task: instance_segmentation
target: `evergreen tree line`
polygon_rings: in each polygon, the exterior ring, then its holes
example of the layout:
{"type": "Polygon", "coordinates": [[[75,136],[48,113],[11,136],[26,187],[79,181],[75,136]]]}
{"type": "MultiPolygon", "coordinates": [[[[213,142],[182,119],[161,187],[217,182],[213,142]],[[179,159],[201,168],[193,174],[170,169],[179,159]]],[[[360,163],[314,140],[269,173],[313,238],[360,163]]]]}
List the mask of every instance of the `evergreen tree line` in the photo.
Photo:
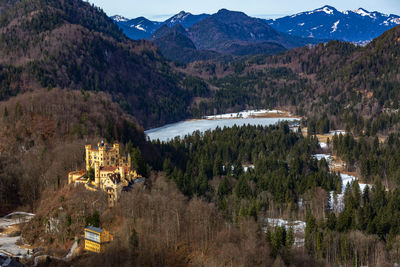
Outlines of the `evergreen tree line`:
{"type": "Polygon", "coordinates": [[[208,131],[202,134],[197,132],[182,139],[176,138],[168,143],[153,142],[160,152],[163,163],[158,163],[169,179],[173,180],[184,194],[190,197],[199,196],[216,203],[226,212],[227,216],[233,219],[243,216],[250,216],[257,220],[259,213],[268,209],[272,202],[296,209],[298,201],[301,195],[310,190],[320,187],[327,191],[341,191],[341,180],[337,174],[329,172],[328,163],[324,160],[318,161],[311,155],[319,147],[317,139],[313,137],[305,138],[297,131],[291,131],[287,122],[279,125],[266,127],[256,126],[247,126],[227,128],[218,128],[214,131],[208,131]],[[246,165],[251,167],[244,169],[246,165]]]}
{"type": "Polygon", "coordinates": [[[354,170],[358,171],[365,182],[372,182],[378,179],[384,181],[393,186],[398,186],[400,183],[400,166],[398,163],[400,159],[400,135],[397,133],[391,133],[384,142],[381,142],[377,136],[373,137],[361,136],[356,139],[352,134],[333,136],[332,141],[334,152],[345,161],[349,170],[354,170]]]}

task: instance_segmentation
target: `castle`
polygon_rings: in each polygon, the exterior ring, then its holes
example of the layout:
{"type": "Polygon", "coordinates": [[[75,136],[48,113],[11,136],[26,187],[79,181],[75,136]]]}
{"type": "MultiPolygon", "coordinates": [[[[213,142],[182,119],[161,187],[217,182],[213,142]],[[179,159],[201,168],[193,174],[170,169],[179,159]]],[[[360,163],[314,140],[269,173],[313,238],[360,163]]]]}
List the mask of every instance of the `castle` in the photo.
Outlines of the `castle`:
{"type": "Polygon", "coordinates": [[[128,157],[120,156],[119,144],[116,143],[111,146],[103,142],[99,142],[95,148],[90,145],[85,145],[86,161],[86,170],[76,171],[70,172],[68,175],[68,183],[71,184],[83,183],[88,190],[95,191],[101,189],[107,193],[109,206],[114,206],[124,188],[127,187],[133,183],[135,179],[139,177],[135,170],[131,170],[131,159],[129,154],[128,157]]]}

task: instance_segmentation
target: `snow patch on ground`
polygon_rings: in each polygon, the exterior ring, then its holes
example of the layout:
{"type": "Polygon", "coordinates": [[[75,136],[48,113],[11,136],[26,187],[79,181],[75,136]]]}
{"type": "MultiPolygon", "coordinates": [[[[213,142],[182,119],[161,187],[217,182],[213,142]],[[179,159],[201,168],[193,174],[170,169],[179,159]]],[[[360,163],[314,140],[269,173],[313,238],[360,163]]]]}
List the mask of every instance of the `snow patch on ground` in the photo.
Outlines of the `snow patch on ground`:
{"type": "MultiPolygon", "coordinates": [[[[351,183],[359,179],[357,177],[346,174],[341,173],[340,176],[342,180],[342,191],[340,194],[336,194],[336,198],[335,200],[335,195],[333,191],[330,192],[330,198],[331,196],[330,204],[330,208],[334,210],[339,212],[343,210],[345,205],[343,201],[344,193],[346,189],[347,185],[351,185],[351,183]]],[[[373,185],[360,183],[359,184],[361,194],[367,186],[371,188],[372,186],[373,185]]]]}
{"type": "Polygon", "coordinates": [[[314,27],[310,30],[315,30],[319,28],[323,27],[323,25],[319,25],[319,26],[314,27]]]}
{"type": "Polygon", "coordinates": [[[244,173],[245,171],[246,173],[249,169],[253,169],[256,167],[253,165],[245,165],[247,166],[243,166],[244,173]]]}
{"type": "Polygon", "coordinates": [[[320,147],[323,149],[329,148],[328,147],[327,143],[323,142],[319,142],[320,147]]]}
{"type": "Polygon", "coordinates": [[[147,31],[141,26],[143,25],[136,25],[135,28],[142,31],[147,31]]]}
{"type": "MultiPolygon", "coordinates": [[[[299,246],[304,246],[304,239],[306,224],[306,222],[297,220],[295,221],[290,221],[282,219],[276,218],[266,218],[265,221],[268,226],[272,227],[283,226],[287,230],[290,228],[292,228],[294,232],[295,238],[294,246],[300,247],[299,246]]],[[[265,233],[266,232],[266,228],[264,228],[265,233]]]]}
{"type": "Polygon", "coordinates": [[[0,228],[5,228],[14,225],[30,221],[33,217],[35,215],[31,213],[21,212],[15,212],[7,215],[2,218],[0,218],[0,228]]]}
{"type": "MultiPolygon", "coordinates": [[[[16,256],[20,257],[27,256],[28,250],[29,249],[23,248],[16,244],[22,242],[21,236],[9,236],[5,234],[0,233],[0,254],[3,254],[12,256],[16,256]]],[[[0,218],[0,228],[6,229],[18,224],[28,222],[33,218],[34,214],[30,213],[20,212],[14,212],[4,217],[0,218]]]]}
{"type": "Polygon", "coordinates": [[[323,158],[329,163],[331,163],[333,161],[333,157],[331,155],[327,154],[314,154],[313,157],[314,157],[318,160],[321,160],[323,158]]]}
{"type": "Polygon", "coordinates": [[[341,135],[339,134],[345,135],[347,132],[344,130],[332,130],[334,131],[330,131],[329,134],[330,135],[336,135],[334,134],[339,135],[341,135]]]}
{"type": "Polygon", "coordinates": [[[204,119],[218,119],[237,118],[247,118],[260,116],[266,114],[284,114],[284,112],[279,110],[267,110],[263,109],[261,110],[246,110],[239,112],[235,113],[217,114],[218,115],[205,116],[204,119]]]}

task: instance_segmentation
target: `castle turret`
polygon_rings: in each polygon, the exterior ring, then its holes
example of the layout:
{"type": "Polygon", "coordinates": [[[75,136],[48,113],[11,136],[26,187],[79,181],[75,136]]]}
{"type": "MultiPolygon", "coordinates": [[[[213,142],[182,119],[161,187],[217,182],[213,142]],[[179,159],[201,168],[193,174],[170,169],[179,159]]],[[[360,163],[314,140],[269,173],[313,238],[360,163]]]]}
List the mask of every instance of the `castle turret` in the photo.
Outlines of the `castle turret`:
{"type": "Polygon", "coordinates": [[[95,183],[96,187],[100,187],[100,167],[98,162],[95,162],[94,167],[95,167],[94,169],[95,183]]]}
{"type": "Polygon", "coordinates": [[[122,181],[124,181],[126,179],[125,172],[125,168],[121,166],[119,168],[119,173],[122,181]]]}
{"type": "Polygon", "coordinates": [[[116,154],[118,157],[119,155],[119,144],[118,143],[114,143],[113,146],[114,150],[115,148],[116,154]]]}
{"type": "Polygon", "coordinates": [[[103,141],[99,144],[98,148],[99,148],[98,152],[99,151],[98,155],[99,159],[100,166],[106,166],[105,163],[106,150],[106,146],[103,141]]]}
{"type": "Polygon", "coordinates": [[[87,172],[89,170],[91,165],[90,162],[91,160],[90,155],[91,145],[85,145],[86,161],[86,168],[87,172]]]}
{"type": "Polygon", "coordinates": [[[129,152],[128,154],[127,165],[130,169],[132,167],[131,164],[131,156],[129,152]]]}

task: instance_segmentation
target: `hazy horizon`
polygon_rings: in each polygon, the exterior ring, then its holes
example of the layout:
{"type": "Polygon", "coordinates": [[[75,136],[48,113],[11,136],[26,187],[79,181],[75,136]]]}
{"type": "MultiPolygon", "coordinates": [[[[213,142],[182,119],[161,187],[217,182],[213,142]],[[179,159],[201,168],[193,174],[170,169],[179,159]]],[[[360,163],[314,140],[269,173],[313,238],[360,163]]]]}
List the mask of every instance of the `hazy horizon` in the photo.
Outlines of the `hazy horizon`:
{"type": "Polygon", "coordinates": [[[305,0],[303,1],[287,0],[277,3],[270,0],[248,0],[247,2],[235,0],[205,0],[198,2],[175,0],[168,1],[152,0],[140,4],[136,1],[124,0],[116,0],[112,1],[106,0],[90,0],[88,1],[103,9],[109,16],[116,15],[121,15],[128,18],[133,18],[143,16],[151,20],[162,21],[182,11],[198,14],[205,13],[211,14],[216,13],[219,9],[224,8],[231,10],[244,12],[248,15],[261,18],[277,18],[319,8],[325,5],[329,5],[335,7],[338,11],[353,10],[363,8],[369,11],[376,11],[388,14],[400,14],[400,6],[397,0],[369,1],[360,1],[362,0],[350,1],[343,0],[335,1],[325,1],[305,0]]]}

